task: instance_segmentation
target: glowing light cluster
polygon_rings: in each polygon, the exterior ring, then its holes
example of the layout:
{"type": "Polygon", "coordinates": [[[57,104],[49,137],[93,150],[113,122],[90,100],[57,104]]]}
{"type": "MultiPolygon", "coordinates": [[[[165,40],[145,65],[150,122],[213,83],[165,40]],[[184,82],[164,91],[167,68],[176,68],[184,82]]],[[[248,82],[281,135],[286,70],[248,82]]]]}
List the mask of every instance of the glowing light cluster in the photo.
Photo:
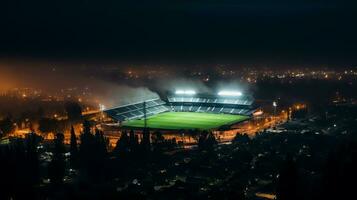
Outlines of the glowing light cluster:
{"type": "Polygon", "coordinates": [[[242,96],[242,92],[238,91],[221,91],[217,93],[219,94],[217,95],[222,96],[242,96]]]}
{"type": "Polygon", "coordinates": [[[106,109],[104,105],[103,104],[99,104],[99,109],[100,111],[104,111],[106,109]]]}
{"type": "Polygon", "coordinates": [[[175,94],[179,94],[190,95],[194,95],[197,93],[193,90],[176,90],[175,94]]]}

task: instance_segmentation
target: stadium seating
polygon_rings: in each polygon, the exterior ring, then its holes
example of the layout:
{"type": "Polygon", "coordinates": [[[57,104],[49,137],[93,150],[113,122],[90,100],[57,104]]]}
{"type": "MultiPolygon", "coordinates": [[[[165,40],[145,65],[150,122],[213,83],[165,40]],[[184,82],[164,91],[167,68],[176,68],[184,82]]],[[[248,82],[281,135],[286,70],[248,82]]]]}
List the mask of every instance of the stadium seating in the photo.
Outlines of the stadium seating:
{"type": "Polygon", "coordinates": [[[168,102],[171,107],[171,111],[182,112],[199,112],[222,113],[232,114],[247,115],[251,115],[252,111],[253,98],[248,96],[230,97],[213,97],[215,96],[209,97],[195,97],[179,96],[175,95],[168,97],[168,102]]]}
{"type": "Polygon", "coordinates": [[[228,107],[219,107],[215,106],[211,107],[203,106],[192,106],[182,105],[180,106],[171,106],[171,111],[182,112],[200,112],[217,113],[236,114],[245,115],[249,115],[251,114],[251,110],[249,109],[244,109],[228,107]]]}
{"type": "MultiPolygon", "coordinates": [[[[144,102],[139,102],[141,103],[138,103],[127,105],[122,106],[110,109],[105,111],[109,116],[119,121],[123,121],[128,120],[142,118],[144,117],[144,110],[143,112],[144,106],[144,102]]],[[[165,102],[160,99],[152,99],[154,100],[149,100],[145,101],[146,107],[146,115],[149,116],[157,114],[168,111],[169,109],[166,105],[165,107],[165,102]]]]}

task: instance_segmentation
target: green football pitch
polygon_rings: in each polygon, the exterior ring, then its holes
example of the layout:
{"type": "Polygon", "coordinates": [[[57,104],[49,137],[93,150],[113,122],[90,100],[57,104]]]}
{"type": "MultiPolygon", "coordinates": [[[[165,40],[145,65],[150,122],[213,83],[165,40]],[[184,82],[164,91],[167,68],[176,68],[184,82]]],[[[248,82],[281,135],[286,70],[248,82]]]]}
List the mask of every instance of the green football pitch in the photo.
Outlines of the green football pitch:
{"type": "MultiPolygon", "coordinates": [[[[202,129],[200,130],[214,129],[227,124],[231,124],[239,122],[245,120],[249,118],[248,116],[227,114],[200,113],[196,112],[166,112],[164,113],[158,114],[147,118],[147,127],[155,129],[175,130],[182,129],[202,129]]],[[[144,128],[144,119],[137,119],[135,120],[131,120],[123,122],[123,127],[130,128],[144,128]]]]}

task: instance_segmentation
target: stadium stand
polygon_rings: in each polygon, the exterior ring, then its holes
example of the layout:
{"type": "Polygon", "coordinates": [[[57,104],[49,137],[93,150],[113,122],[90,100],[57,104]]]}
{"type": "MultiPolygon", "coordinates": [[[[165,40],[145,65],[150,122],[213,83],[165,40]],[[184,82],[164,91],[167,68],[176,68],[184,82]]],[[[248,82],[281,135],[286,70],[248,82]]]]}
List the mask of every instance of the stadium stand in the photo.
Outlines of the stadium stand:
{"type": "MultiPolygon", "coordinates": [[[[114,108],[109,109],[104,111],[106,114],[115,119],[119,121],[123,121],[127,120],[143,118],[144,116],[144,110],[143,112],[144,106],[144,102],[141,102],[137,103],[126,105],[121,106],[114,108]]],[[[168,111],[169,109],[166,105],[165,107],[165,102],[160,99],[151,99],[153,100],[149,100],[145,101],[146,107],[146,115],[149,116],[157,114],[168,111]]]]}
{"type": "Polygon", "coordinates": [[[171,111],[182,112],[203,112],[220,113],[232,114],[249,115],[252,113],[252,110],[248,109],[244,109],[228,107],[210,106],[212,107],[202,106],[192,106],[182,105],[180,106],[171,106],[171,111]]]}
{"type": "Polygon", "coordinates": [[[200,112],[221,113],[232,114],[247,115],[251,115],[254,110],[253,107],[253,102],[254,102],[253,98],[248,96],[230,97],[225,98],[221,97],[214,96],[198,97],[191,97],[175,95],[168,97],[168,103],[171,107],[171,111],[182,112],[200,112]]]}

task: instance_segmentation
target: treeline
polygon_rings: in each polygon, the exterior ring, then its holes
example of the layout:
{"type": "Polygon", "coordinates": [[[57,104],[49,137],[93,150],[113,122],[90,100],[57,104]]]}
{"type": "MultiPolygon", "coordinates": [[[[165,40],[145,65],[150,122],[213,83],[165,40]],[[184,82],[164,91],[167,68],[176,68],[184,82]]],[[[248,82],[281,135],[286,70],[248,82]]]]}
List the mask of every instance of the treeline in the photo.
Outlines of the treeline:
{"type": "MultiPolygon", "coordinates": [[[[58,107],[54,108],[50,108],[45,111],[41,106],[36,109],[24,111],[19,114],[11,115],[13,114],[7,114],[2,117],[0,115],[0,138],[8,135],[14,132],[16,128],[22,129],[27,128],[34,132],[35,130],[44,135],[51,133],[62,132],[70,128],[71,124],[77,123],[79,124],[83,121],[82,110],[81,105],[76,102],[72,101],[68,101],[61,104],[57,105],[58,107]],[[52,112],[59,113],[58,116],[49,116],[52,112]],[[66,116],[68,118],[62,119],[64,118],[58,119],[62,116],[66,116]]],[[[7,113],[2,111],[1,113],[7,113]]]]}
{"type": "MultiPolygon", "coordinates": [[[[176,139],[165,139],[160,131],[151,133],[147,130],[143,130],[142,137],[132,131],[128,132],[124,131],[118,140],[115,148],[110,152],[108,151],[109,141],[103,134],[103,132],[91,126],[89,121],[83,122],[83,130],[78,139],[72,126],[69,146],[64,144],[64,135],[61,133],[56,133],[54,141],[43,143],[42,137],[34,133],[27,134],[25,139],[15,138],[10,139],[7,144],[0,145],[0,170],[3,175],[0,181],[0,199],[35,199],[58,198],[60,191],[64,191],[67,185],[93,185],[110,182],[114,179],[128,179],[146,168],[150,169],[163,166],[169,157],[164,153],[182,148],[177,143],[176,139]]],[[[201,132],[197,137],[199,149],[206,151],[213,151],[213,146],[217,143],[212,133],[206,132],[201,132]]],[[[67,198],[72,195],[82,197],[79,192],[69,193],[65,192],[67,198]]]]}
{"type": "MultiPolygon", "coordinates": [[[[357,133],[353,132],[343,135],[317,135],[313,133],[299,134],[287,132],[280,134],[274,134],[263,132],[251,139],[246,135],[237,135],[232,142],[232,148],[238,150],[232,155],[231,165],[237,164],[242,170],[236,179],[230,180],[226,190],[238,190],[238,186],[250,185],[243,174],[247,174],[247,177],[257,177],[261,174],[264,178],[268,173],[276,176],[271,178],[273,182],[264,187],[266,190],[275,193],[277,200],[304,200],[323,199],[327,200],[338,199],[350,199],[354,194],[355,183],[353,184],[357,177],[357,133]],[[234,182],[239,183],[232,188],[230,187],[234,182]],[[250,169],[242,167],[247,163],[251,163],[247,165],[250,169]]],[[[243,190],[245,188],[239,187],[243,190]]],[[[241,199],[244,199],[242,195],[241,199]]]]}

